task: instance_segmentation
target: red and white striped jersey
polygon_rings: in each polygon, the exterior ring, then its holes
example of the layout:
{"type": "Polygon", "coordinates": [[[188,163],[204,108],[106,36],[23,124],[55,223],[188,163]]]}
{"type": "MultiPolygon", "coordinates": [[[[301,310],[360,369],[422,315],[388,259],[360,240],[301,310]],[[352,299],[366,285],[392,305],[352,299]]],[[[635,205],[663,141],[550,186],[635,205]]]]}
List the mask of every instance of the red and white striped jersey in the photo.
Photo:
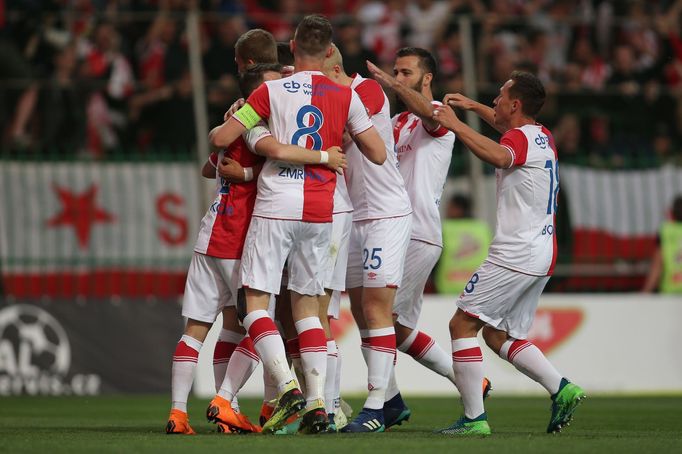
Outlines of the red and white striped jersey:
{"type": "MultiPolygon", "coordinates": [[[[393,117],[393,133],[395,139],[400,172],[403,178],[412,205],[413,213],[411,238],[442,247],[442,231],[439,207],[451,159],[455,136],[452,132],[441,126],[432,131],[428,130],[419,117],[409,112],[403,112],[393,117]]],[[[433,105],[441,105],[437,101],[433,105]]]]}
{"type": "Polygon", "coordinates": [[[398,169],[390,115],[390,108],[388,100],[380,85],[374,79],[366,79],[356,74],[350,87],[358,94],[366,109],[375,128],[385,143],[387,159],[380,167],[363,156],[353,140],[343,145],[349,165],[345,173],[349,193],[354,209],[353,220],[356,221],[404,216],[412,212],[409,197],[406,191],[402,177],[398,169]]]}
{"type": "MultiPolygon", "coordinates": [[[[354,135],[373,127],[363,105],[356,93],[349,88],[338,85],[317,71],[303,71],[286,78],[266,82],[253,92],[247,102],[261,118],[267,120],[270,131],[278,142],[297,145],[311,149],[320,150],[342,145],[344,128],[354,135]]],[[[299,220],[307,222],[332,222],[333,200],[337,174],[323,165],[296,165],[274,160],[267,160],[261,172],[258,184],[258,192],[253,215],[273,219],[299,220]]]]}
{"type": "Polygon", "coordinates": [[[497,188],[497,222],[495,235],[489,249],[488,260],[498,265],[527,274],[542,276],[552,274],[556,260],[557,247],[555,227],[555,218],[559,185],[557,152],[553,137],[548,129],[538,123],[508,130],[501,138],[500,144],[509,150],[513,159],[511,168],[496,170],[497,188]]]}
{"type": "MultiPolygon", "coordinates": [[[[251,218],[256,198],[257,186],[257,180],[236,184],[229,184],[216,173],[216,197],[201,221],[199,233],[194,250],[199,253],[223,259],[241,259],[244,242],[251,218]]],[[[226,150],[211,154],[209,160],[215,167],[225,155],[237,161],[244,167],[253,167],[263,163],[264,158],[252,153],[248,148],[244,140],[240,137],[226,150]]]]}

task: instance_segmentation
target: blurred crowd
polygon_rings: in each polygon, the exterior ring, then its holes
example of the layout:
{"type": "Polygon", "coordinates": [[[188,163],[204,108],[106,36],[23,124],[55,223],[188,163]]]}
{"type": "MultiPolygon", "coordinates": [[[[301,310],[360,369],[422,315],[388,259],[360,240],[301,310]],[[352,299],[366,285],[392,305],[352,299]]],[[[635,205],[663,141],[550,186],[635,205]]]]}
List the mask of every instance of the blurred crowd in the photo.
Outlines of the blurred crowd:
{"type": "Polygon", "coordinates": [[[201,11],[200,38],[210,125],[215,125],[238,93],[235,75],[234,42],[247,29],[260,26],[272,32],[278,41],[289,41],[300,16],[314,12],[331,16],[347,72],[366,73],[364,61],[370,59],[390,70],[396,49],[406,45],[432,49],[440,64],[434,94],[463,91],[461,17],[472,18],[477,89],[483,102],[490,102],[513,69],[527,69],[540,75],[550,94],[541,119],[553,129],[562,159],[619,167],[633,161],[682,164],[682,47],[681,26],[682,0],[164,0],[0,0],[0,149],[3,154],[33,154],[53,149],[64,155],[98,159],[122,149],[142,154],[158,150],[191,154],[196,142],[186,19],[188,10],[201,11]]]}

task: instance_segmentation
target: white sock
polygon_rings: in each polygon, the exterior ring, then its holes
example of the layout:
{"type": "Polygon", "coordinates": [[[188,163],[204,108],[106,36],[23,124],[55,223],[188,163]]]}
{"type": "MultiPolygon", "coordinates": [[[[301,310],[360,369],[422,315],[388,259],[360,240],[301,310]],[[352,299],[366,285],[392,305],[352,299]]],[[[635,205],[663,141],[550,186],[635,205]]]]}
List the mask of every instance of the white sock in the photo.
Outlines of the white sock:
{"type": "Polygon", "coordinates": [[[482,363],[482,353],[476,337],[452,340],[452,348],[453,368],[457,387],[461,395],[464,408],[464,413],[467,418],[473,419],[479,416],[484,412],[483,399],[482,382],[484,377],[482,363]]]}
{"type": "Polygon", "coordinates": [[[229,361],[236,347],[244,336],[243,334],[228,330],[223,328],[220,333],[214,349],[213,363],[214,381],[216,392],[219,390],[224,379],[229,361]]]}
{"type": "Polygon", "coordinates": [[[306,383],[306,403],[315,405],[317,401],[324,401],[327,363],[327,346],[326,337],[320,321],[318,317],[308,317],[294,323],[298,334],[300,352],[302,365],[306,383]]]}
{"type": "Polygon", "coordinates": [[[365,408],[376,409],[383,409],[389,378],[391,375],[396,351],[395,346],[395,332],[393,326],[384,328],[368,330],[369,337],[368,338],[369,345],[367,351],[368,377],[368,387],[369,393],[364,405],[365,408]]]}
{"type": "MultiPolygon", "coordinates": [[[[278,388],[276,383],[272,379],[269,374],[264,371],[263,375],[264,389],[263,398],[264,402],[269,403],[277,399],[278,395],[278,388]]],[[[275,405],[273,402],[271,405],[275,405]]]]}
{"type": "Polygon", "coordinates": [[[247,334],[239,343],[231,357],[223,380],[219,390],[218,395],[231,402],[235,399],[236,395],[252,375],[259,363],[259,359],[251,339],[247,334]]]}
{"type": "Polygon", "coordinates": [[[512,363],[519,371],[540,384],[552,395],[558,392],[562,377],[552,364],[549,362],[540,349],[530,342],[526,340],[507,340],[500,349],[500,357],[512,363]]]}
{"type": "Polygon", "coordinates": [[[442,376],[447,377],[454,385],[455,379],[451,356],[444,350],[429,336],[414,329],[410,335],[397,349],[411,356],[422,365],[442,376]]]}
{"type": "Polygon", "coordinates": [[[287,360],[283,342],[279,332],[273,321],[265,310],[256,310],[248,314],[245,318],[243,323],[254,343],[254,347],[262,361],[265,369],[271,376],[278,388],[278,392],[282,392],[293,379],[287,360]]]}
{"type": "Polygon", "coordinates": [[[335,388],[337,375],[338,355],[337,345],[334,339],[327,339],[327,371],[325,385],[325,402],[326,412],[330,414],[335,412],[336,389],[335,388]]]}
{"type": "Polygon", "coordinates": [[[172,408],[185,412],[187,412],[187,399],[193,383],[194,373],[198,359],[199,352],[203,343],[187,335],[183,335],[177,345],[172,360],[172,381],[171,385],[172,391],[172,408]]]}
{"type": "Polygon", "coordinates": [[[342,357],[337,345],[337,359],[336,357],[337,363],[336,368],[334,390],[334,409],[333,413],[337,415],[340,410],[341,403],[340,392],[341,371],[342,367],[342,357]]]}
{"type": "Polygon", "coordinates": [[[391,374],[389,379],[385,396],[385,401],[387,402],[397,395],[400,392],[397,383],[395,371],[395,363],[391,374]]]}

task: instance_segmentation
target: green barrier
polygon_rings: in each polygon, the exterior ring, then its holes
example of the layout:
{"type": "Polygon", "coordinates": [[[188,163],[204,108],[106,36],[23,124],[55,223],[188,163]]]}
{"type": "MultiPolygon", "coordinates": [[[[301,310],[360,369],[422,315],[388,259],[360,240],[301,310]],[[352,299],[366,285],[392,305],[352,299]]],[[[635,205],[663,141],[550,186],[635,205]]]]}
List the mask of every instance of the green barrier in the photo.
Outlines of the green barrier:
{"type": "Polygon", "coordinates": [[[661,284],[661,293],[682,293],[682,222],[668,222],[663,225],[661,231],[661,250],[663,258],[663,274],[661,284]]]}
{"type": "Polygon", "coordinates": [[[439,293],[457,294],[461,293],[468,280],[474,272],[481,264],[487,255],[489,245],[491,241],[491,231],[485,222],[473,219],[455,219],[443,221],[443,250],[436,274],[436,285],[439,293]]]}

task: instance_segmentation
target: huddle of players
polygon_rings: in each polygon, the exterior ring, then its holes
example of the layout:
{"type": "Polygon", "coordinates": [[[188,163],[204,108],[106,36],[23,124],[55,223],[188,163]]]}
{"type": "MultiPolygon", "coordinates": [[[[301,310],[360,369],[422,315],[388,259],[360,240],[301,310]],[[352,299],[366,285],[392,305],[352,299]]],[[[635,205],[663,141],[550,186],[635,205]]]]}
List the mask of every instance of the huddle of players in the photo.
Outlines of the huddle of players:
{"type": "MultiPolygon", "coordinates": [[[[186,404],[199,351],[210,327],[222,308],[223,326],[213,357],[217,394],[210,404],[206,416],[224,432],[260,432],[239,410],[236,395],[261,359],[264,366],[265,395],[260,422],[265,433],[296,425],[302,434],[336,430],[339,417],[339,357],[326,317],[338,316],[338,295],[343,289],[349,292],[353,314],[361,331],[363,355],[368,367],[368,397],[359,415],[341,430],[345,432],[380,432],[411,417],[399,392],[393,370],[397,348],[458,385],[452,358],[425,333],[416,330],[426,278],[440,256],[442,246],[438,206],[449,164],[455,134],[440,124],[438,103],[433,103],[430,85],[437,66],[432,56],[422,49],[408,48],[398,51],[393,78],[370,64],[369,68],[377,80],[395,90],[408,109],[390,121],[388,101],[377,81],[345,75],[340,52],[331,44],[331,24],[322,16],[306,16],[298,26],[292,45],[295,74],[282,80],[276,63],[257,63],[256,53],[243,52],[251,40],[252,49],[276,48],[269,33],[254,29],[237,42],[237,57],[246,104],[210,133],[211,143],[224,151],[212,154],[202,173],[206,176],[218,175],[218,196],[204,218],[188,275],[183,311],[189,322],[173,356],[173,406],[167,427],[167,433],[194,433],[189,424],[186,404]],[[276,309],[280,327],[275,326],[271,296],[279,294],[276,309]],[[280,290],[284,268],[290,293],[280,290]],[[240,283],[244,289],[244,301],[238,302],[240,283]],[[293,362],[298,381],[292,376],[289,361],[293,362]],[[344,168],[346,177],[336,177],[344,168]]],[[[487,420],[485,413],[470,415],[465,397],[465,416],[443,433],[484,433],[479,422],[487,420]]],[[[490,384],[480,376],[475,393],[484,397],[490,384]]]]}

